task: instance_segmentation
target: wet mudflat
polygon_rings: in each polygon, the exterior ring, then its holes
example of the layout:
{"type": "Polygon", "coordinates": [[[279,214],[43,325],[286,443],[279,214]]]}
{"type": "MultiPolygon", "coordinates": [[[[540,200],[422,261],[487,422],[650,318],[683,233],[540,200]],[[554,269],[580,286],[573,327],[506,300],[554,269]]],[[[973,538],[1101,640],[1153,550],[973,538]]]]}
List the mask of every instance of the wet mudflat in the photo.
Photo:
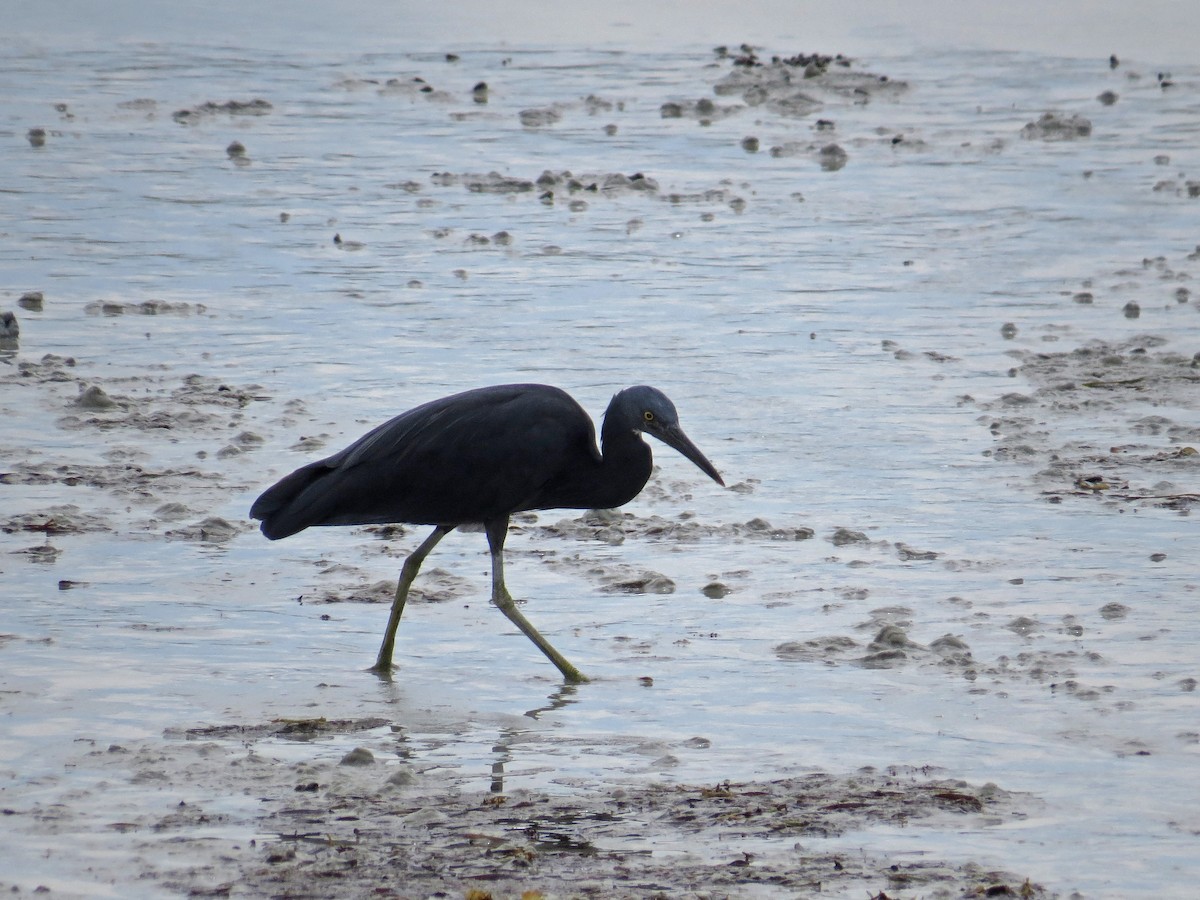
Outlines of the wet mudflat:
{"type": "Polygon", "coordinates": [[[61,896],[652,896],[1190,896],[1200,875],[1194,512],[1200,493],[1200,329],[1193,278],[1200,265],[1200,70],[998,53],[841,58],[780,47],[691,47],[656,53],[539,48],[258,54],[221,44],[60,50],[30,46],[4,61],[0,132],[8,142],[0,376],[0,801],[6,833],[0,888],[61,896]],[[513,379],[561,384],[597,415],[615,389],[643,381],[664,388],[731,488],[721,491],[668,452],[643,496],[618,513],[537,513],[514,522],[507,579],[529,616],[594,682],[573,689],[488,605],[484,535],[452,534],[428,562],[401,627],[393,681],[369,675],[396,571],[421,529],[325,529],[269,545],[245,518],[260,488],[401,410],[454,390],[513,379]]]}

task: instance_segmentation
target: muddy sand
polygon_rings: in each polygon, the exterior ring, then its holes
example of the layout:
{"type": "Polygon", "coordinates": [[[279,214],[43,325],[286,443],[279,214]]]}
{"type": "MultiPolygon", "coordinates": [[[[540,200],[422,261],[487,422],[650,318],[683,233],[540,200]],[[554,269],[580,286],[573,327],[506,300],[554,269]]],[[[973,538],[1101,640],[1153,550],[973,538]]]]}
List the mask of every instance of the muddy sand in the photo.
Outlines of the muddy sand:
{"type": "Polygon", "coordinates": [[[1048,896],[1041,888],[1010,873],[925,858],[877,858],[867,847],[847,851],[814,850],[808,842],[879,826],[932,829],[1019,820],[1038,804],[1033,798],[1011,795],[992,784],[970,785],[932,770],[863,771],[837,776],[821,773],[766,782],[704,784],[632,784],[569,794],[506,789],[499,771],[490,790],[473,790],[430,765],[406,761],[403,729],[380,721],[293,720],[257,726],[207,727],[169,734],[167,743],[86,750],[86,765],[105,777],[100,790],[111,791],[103,818],[82,824],[58,804],[5,811],[11,825],[46,836],[67,835],[82,827],[123,835],[121,859],[95,865],[89,873],[99,884],[123,882],[132,866],[140,885],[187,896],[360,897],[450,897],[847,896],[1048,896]],[[307,741],[353,733],[357,746],[338,761],[289,762],[276,756],[277,741],[307,741]],[[127,802],[119,784],[156,784],[155,803],[127,802]],[[179,800],[173,784],[211,801],[179,800]]]}

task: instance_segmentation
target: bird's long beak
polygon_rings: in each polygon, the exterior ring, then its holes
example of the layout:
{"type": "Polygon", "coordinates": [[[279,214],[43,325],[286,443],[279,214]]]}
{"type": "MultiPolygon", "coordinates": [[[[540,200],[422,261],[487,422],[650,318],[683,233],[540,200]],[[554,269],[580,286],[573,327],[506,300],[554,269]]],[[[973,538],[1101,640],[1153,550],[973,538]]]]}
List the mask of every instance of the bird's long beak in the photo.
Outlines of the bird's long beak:
{"type": "Polygon", "coordinates": [[[724,482],[719,473],[712,464],[687,436],[678,425],[662,426],[653,423],[646,426],[645,431],[675,449],[692,462],[717,483],[724,487],[724,482]]]}

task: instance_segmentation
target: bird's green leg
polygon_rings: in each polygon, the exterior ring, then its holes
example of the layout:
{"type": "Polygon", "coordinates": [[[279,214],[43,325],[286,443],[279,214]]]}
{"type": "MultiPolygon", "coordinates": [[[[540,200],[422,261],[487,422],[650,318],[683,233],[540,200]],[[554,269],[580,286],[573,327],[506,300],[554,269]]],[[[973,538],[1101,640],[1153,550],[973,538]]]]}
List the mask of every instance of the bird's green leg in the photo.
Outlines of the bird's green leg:
{"type": "Polygon", "coordinates": [[[560,671],[567,683],[583,683],[589,680],[555,649],[520,612],[505,585],[503,570],[503,548],[509,524],[507,516],[485,523],[492,559],[492,601],[508,619],[512,622],[533,642],[560,671]]]}
{"type": "Polygon", "coordinates": [[[403,564],[383,641],[375,665],[369,670],[379,674],[385,674],[391,671],[396,632],[405,606],[409,590],[424,560],[433,549],[453,528],[439,525],[421,545],[409,555],[403,564]]]}

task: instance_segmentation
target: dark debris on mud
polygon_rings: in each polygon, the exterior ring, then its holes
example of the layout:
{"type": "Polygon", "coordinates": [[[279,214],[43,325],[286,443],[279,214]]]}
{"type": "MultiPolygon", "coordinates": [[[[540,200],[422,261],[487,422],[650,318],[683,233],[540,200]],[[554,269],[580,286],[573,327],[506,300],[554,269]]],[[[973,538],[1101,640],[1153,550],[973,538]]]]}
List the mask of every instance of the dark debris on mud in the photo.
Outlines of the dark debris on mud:
{"type": "Polygon", "coordinates": [[[184,738],[191,740],[210,740],[236,738],[260,739],[270,736],[307,740],[330,734],[349,734],[379,728],[388,724],[388,720],[379,718],[341,719],[316,718],[285,718],[253,725],[221,725],[199,726],[185,729],[169,730],[165,736],[172,739],[184,738]]]}
{"type": "Polygon", "coordinates": [[[101,517],[85,512],[73,504],[62,504],[51,506],[42,511],[13,515],[0,522],[0,531],[7,533],[32,532],[42,533],[47,536],[111,530],[111,525],[101,517]]]}
{"type": "Polygon", "coordinates": [[[400,802],[364,803],[363,799],[325,795],[306,805],[304,814],[270,816],[263,828],[281,828],[278,842],[262,849],[265,866],[245,874],[242,886],[299,898],[327,896],[332,885],[340,896],[415,897],[434,890],[467,897],[733,897],[761,888],[785,892],[838,892],[861,886],[864,897],[913,890],[926,897],[1048,896],[1040,887],[1023,878],[968,863],[957,865],[928,860],[899,862],[857,854],[807,849],[797,840],[838,834],[880,822],[909,826],[920,820],[1010,817],[1005,794],[992,786],[977,788],[955,781],[907,781],[865,773],[848,779],[825,775],[763,783],[724,783],[710,787],[658,786],[620,789],[608,795],[567,799],[534,792],[463,795],[433,807],[400,802]]]}
{"type": "Polygon", "coordinates": [[[1046,891],[1023,876],[976,865],[818,845],[823,840],[877,827],[933,830],[987,828],[1023,820],[1037,801],[990,784],[976,785],[943,777],[935,768],[866,768],[847,775],[815,773],[763,781],[686,785],[635,782],[563,794],[552,791],[505,787],[503,775],[487,790],[470,789],[437,766],[389,758],[384,720],[297,720],[250,726],[205,726],[168,734],[168,744],[151,751],[116,747],[94,753],[105,766],[125,768],[134,780],[179,769],[191,786],[189,801],[171,809],[166,818],[151,809],[121,825],[144,854],[154,840],[195,846],[188,868],[147,867],[141,879],[189,895],[285,896],[290,898],[343,897],[724,897],[823,893],[950,898],[985,896],[1048,897],[1046,891]],[[327,739],[340,733],[361,735],[369,743],[323,762],[294,763],[272,758],[272,743],[327,739]],[[245,815],[208,811],[210,801],[244,785],[257,799],[245,815]],[[238,831],[260,836],[247,842],[236,837],[238,831]]]}
{"type": "Polygon", "coordinates": [[[273,105],[263,98],[255,98],[247,101],[233,100],[223,102],[207,101],[194,107],[177,110],[171,117],[178,123],[188,125],[217,116],[259,116],[269,114],[273,109],[273,105]]]}

